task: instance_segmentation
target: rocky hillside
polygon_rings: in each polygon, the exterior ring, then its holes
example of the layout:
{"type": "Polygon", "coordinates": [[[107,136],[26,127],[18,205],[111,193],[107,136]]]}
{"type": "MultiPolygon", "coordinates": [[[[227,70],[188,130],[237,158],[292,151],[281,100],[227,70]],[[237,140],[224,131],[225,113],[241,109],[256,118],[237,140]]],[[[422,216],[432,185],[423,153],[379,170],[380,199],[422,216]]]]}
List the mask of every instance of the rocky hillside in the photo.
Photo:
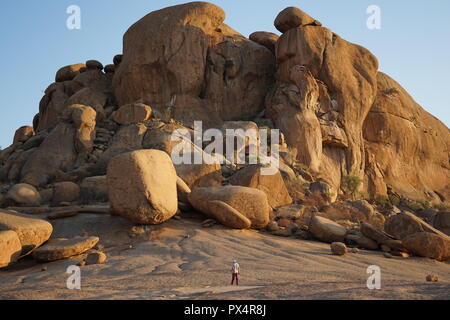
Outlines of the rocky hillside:
{"type": "MultiPolygon", "coordinates": [[[[17,129],[12,145],[0,152],[1,206],[8,209],[0,214],[0,231],[0,246],[15,242],[15,248],[0,261],[3,266],[30,252],[40,261],[64,257],[62,247],[75,244],[49,244],[35,250],[51,236],[49,225],[42,223],[46,234],[25,251],[19,228],[26,223],[13,212],[43,214],[54,219],[86,212],[111,212],[137,224],[160,224],[182,212],[197,211],[209,218],[231,228],[248,229],[264,229],[281,236],[311,237],[326,242],[341,242],[373,250],[380,249],[402,255],[413,254],[444,260],[450,258],[450,241],[448,237],[450,222],[446,207],[450,198],[450,131],[445,125],[422,109],[401,86],[388,76],[378,71],[378,60],[369,50],[345,40],[299,9],[287,8],[278,14],[274,22],[281,35],[258,31],[247,38],[225,24],[225,12],[214,4],[194,2],[152,12],[130,27],[123,38],[123,53],[115,56],[112,64],[105,65],[95,60],[64,67],[57,71],[54,82],[45,91],[32,125],[17,129]],[[279,171],[269,177],[260,173],[264,165],[217,164],[173,164],[170,155],[177,142],[170,139],[177,128],[193,132],[194,121],[203,121],[203,129],[280,129],[283,135],[280,142],[281,162],[279,171]]],[[[93,247],[99,239],[86,238],[75,242],[80,254],[93,247]]]]}

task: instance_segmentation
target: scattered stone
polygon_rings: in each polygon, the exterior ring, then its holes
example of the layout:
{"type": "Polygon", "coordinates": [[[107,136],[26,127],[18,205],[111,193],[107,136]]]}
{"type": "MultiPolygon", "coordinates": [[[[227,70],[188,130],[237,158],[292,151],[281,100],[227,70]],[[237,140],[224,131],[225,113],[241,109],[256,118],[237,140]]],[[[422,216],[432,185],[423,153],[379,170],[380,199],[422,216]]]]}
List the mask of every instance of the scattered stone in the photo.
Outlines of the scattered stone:
{"type": "Polygon", "coordinates": [[[310,227],[309,225],[309,230],[314,237],[315,238],[321,241],[330,243],[337,242],[343,242],[345,238],[347,232],[346,228],[343,227],[337,223],[325,218],[317,216],[314,216],[311,220],[310,227]]]}
{"type": "Polygon", "coordinates": [[[292,222],[291,220],[287,219],[280,219],[279,221],[278,219],[278,223],[277,221],[279,227],[285,228],[289,228],[291,226],[292,222]]]}
{"type": "Polygon", "coordinates": [[[86,203],[97,202],[108,202],[108,186],[107,179],[106,175],[104,176],[100,176],[88,177],[83,180],[80,186],[80,197],[81,201],[86,203]]]}
{"type": "Polygon", "coordinates": [[[427,275],[426,280],[428,282],[435,282],[433,283],[439,282],[439,277],[436,275],[427,275]]]}
{"type": "Polygon", "coordinates": [[[401,240],[410,235],[421,232],[432,232],[433,227],[432,227],[419,218],[413,214],[405,211],[397,215],[390,217],[386,222],[385,227],[385,231],[390,234],[395,238],[401,240]]]}
{"type": "Polygon", "coordinates": [[[79,266],[81,267],[86,265],[86,261],[84,260],[81,261],[76,265],[79,266]]]}
{"type": "Polygon", "coordinates": [[[392,251],[391,254],[394,256],[404,258],[410,258],[410,254],[405,252],[392,251]]]}
{"type": "Polygon", "coordinates": [[[90,252],[85,260],[87,266],[88,265],[103,264],[106,262],[107,258],[106,254],[105,254],[102,252],[92,252],[91,254],[90,252]]]}
{"type": "Polygon", "coordinates": [[[333,242],[330,247],[333,254],[333,255],[342,256],[346,254],[347,252],[347,248],[345,244],[340,242],[333,242]]]}
{"type": "Polygon", "coordinates": [[[312,237],[311,233],[305,230],[297,230],[295,234],[295,235],[298,239],[305,240],[305,241],[312,240],[313,237],[312,237]]]}
{"type": "Polygon", "coordinates": [[[296,220],[301,219],[305,213],[306,209],[308,208],[302,205],[292,205],[290,206],[280,207],[276,209],[276,216],[281,219],[285,219],[296,220]]]}
{"type": "Polygon", "coordinates": [[[38,261],[43,262],[47,262],[65,259],[82,254],[91,249],[98,243],[99,239],[98,237],[79,237],[71,239],[57,242],[44,245],[33,252],[33,258],[38,261]]]}
{"type": "Polygon", "coordinates": [[[279,230],[279,226],[277,222],[273,221],[270,221],[266,228],[266,230],[270,232],[274,232],[279,230]]]}
{"type": "Polygon", "coordinates": [[[271,234],[276,236],[283,237],[291,237],[293,233],[292,232],[291,228],[279,228],[281,229],[272,232],[271,234]]]}
{"type": "Polygon", "coordinates": [[[354,254],[359,254],[360,252],[361,251],[357,248],[352,248],[351,252],[354,254]]]}
{"type": "Polygon", "coordinates": [[[392,259],[394,256],[390,253],[386,252],[382,255],[384,255],[384,257],[388,259],[392,259]]]}

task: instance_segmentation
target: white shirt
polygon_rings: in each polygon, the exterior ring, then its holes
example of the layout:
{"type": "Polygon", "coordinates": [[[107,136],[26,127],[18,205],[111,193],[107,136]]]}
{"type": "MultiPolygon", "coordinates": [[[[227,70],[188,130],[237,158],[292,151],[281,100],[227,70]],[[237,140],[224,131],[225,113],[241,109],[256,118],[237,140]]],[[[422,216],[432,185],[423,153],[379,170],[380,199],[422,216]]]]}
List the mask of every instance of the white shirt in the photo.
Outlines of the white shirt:
{"type": "Polygon", "coordinates": [[[240,272],[240,267],[238,263],[233,263],[232,267],[232,271],[235,275],[236,274],[240,272]]]}

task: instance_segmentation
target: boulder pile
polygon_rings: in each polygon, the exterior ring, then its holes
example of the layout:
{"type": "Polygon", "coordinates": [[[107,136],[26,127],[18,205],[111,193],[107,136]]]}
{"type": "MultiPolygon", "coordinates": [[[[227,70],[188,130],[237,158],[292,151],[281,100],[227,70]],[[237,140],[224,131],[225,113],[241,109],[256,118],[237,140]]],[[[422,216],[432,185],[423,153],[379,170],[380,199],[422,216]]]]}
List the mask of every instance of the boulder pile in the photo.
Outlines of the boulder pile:
{"type": "MultiPolygon", "coordinates": [[[[159,225],[185,211],[195,211],[205,216],[211,227],[215,221],[229,228],[266,230],[275,235],[332,243],[335,254],[345,253],[344,247],[383,251],[394,256],[416,255],[445,261],[450,257],[448,205],[450,198],[450,130],[418,105],[402,87],[387,75],[378,71],[378,60],[369,50],[345,40],[299,9],[290,6],[277,15],[274,24],[282,35],[257,30],[247,38],[225,24],[225,12],[215,5],[204,2],[193,2],[152,12],[130,27],[123,37],[123,53],[117,55],[105,66],[95,59],[66,66],[56,71],[55,80],[46,90],[31,125],[22,127],[15,132],[12,145],[0,151],[0,207],[8,209],[0,212],[0,266],[5,266],[30,253],[39,261],[50,261],[84,253],[99,241],[93,238],[74,238],[46,244],[52,233],[52,225],[47,221],[23,215],[17,212],[46,214],[53,220],[86,212],[86,205],[97,212],[110,212],[136,224],[159,225]],[[280,149],[279,170],[269,175],[262,174],[266,163],[250,163],[250,148],[262,149],[261,141],[245,142],[245,150],[231,150],[240,156],[233,160],[226,157],[225,150],[213,150],[204,143],[205,137],[190,141],[172,135],[176,131],[198,136],[194,122],[202,121],[204,131],[215,128],[224,133],[231,129],[241,132],[279,129],[281,134],[275,149],[280,149]],[[201,163],[177,163],[172,157],[182,141],[189,148],[182,157],[210,159],[201,163]]],[[[98,255],[87,260],[104,262],[105,257],[98,255]]]]}

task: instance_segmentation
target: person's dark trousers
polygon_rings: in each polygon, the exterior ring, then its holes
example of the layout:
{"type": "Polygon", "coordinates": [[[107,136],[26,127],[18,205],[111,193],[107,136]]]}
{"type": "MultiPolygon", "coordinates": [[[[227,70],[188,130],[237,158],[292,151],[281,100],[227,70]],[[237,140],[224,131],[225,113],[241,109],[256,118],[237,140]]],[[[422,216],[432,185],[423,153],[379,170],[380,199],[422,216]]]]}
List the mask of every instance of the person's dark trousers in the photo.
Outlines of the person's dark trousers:
{"type": "Polygon", "coordinates": [[[235,273],[233,273],[232,278],[231,286],[232,284],[233,286],[234,282],[235,280],[236,282],[237,287],[239,284],[239,274],[235,273]]]}

